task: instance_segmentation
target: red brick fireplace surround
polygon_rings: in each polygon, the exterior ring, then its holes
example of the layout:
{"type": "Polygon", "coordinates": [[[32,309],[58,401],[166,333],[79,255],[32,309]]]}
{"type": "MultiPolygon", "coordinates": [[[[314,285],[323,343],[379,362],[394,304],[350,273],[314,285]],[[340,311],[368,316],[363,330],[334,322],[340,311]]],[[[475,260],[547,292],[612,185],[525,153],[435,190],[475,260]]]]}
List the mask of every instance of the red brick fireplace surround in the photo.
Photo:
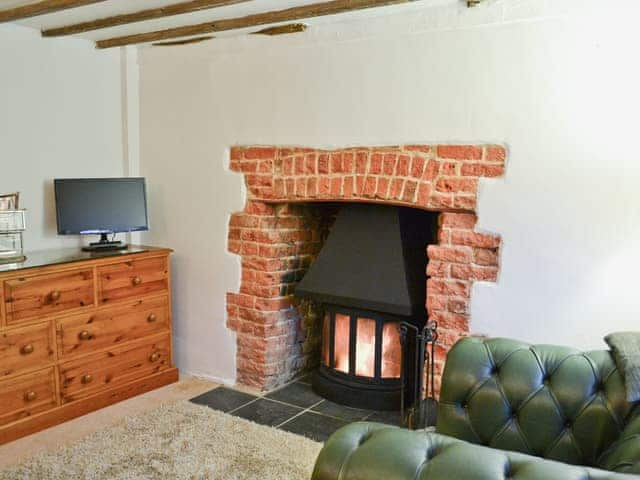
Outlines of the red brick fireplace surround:
{"type": "Polygon", "coordinates": [[[310,321],[320,323],[319,319],[301,312],[293,296],[293,289],[322,247],[323,217],[317,202],[366,202],[399,205],[440,212],[438,244],[428,247],[427,309],[429,318],[439,323],[439,344],[435,370],[440,374],[446,352],[457,339],[469,333],[469,307],[472,284],[476,281],[496,282],[499,266],[500,236],[475,232],[478,183],[480,177],[497,177],[503,174],[505,162],[505,148],[494,145],[408,145],[388,147],[359,147],[327,151],[318,149],[256,146],[231,148],[231,170],[245,174],[248,196],[244,211],[231,215],[228,242],[229,251],[241,256],[242,272],[240,292],[227,294],[228,327],[237,333],[237,379],[239,383],[268,390],[291,379],[310,363],[310,356],[317,355],[317,346],[307,338],[315,327],[304,324],[310,321]]]}

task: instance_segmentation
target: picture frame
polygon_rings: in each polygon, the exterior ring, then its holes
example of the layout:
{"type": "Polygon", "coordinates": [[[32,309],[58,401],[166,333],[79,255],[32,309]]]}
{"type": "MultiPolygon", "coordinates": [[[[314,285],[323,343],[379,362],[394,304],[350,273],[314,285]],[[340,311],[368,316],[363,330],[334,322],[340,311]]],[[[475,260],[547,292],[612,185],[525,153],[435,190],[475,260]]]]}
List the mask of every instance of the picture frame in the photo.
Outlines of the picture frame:
{"type": "Polygon", "coordinates": [[[19,191],[14,193],[6,194],[0,194],[0,210],[15,210],[19,209],[19,191]]]}

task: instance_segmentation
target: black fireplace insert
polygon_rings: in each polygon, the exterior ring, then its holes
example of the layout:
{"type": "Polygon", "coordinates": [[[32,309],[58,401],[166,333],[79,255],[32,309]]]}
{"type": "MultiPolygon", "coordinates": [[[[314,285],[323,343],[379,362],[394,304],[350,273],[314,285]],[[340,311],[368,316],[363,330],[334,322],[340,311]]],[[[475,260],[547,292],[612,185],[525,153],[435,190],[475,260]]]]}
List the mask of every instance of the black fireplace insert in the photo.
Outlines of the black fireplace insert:
{"type": "MultiPolygon", "coordinates": [[[[323,311],[322,346],[320,367],[313,376],[312,385],[317,393],[334,402],[354,407],[381,410],[399,410],[402,394],[401,372],[405,361],[405,371],[414,371],[416,351],[406,349],[403,359],[399,328],[401,322],[409,322],[421,329],[426,323],[426,286],[427,246],[434,242],[437,229],[437,214],[409,208],[368,204],[346,204],[340,211],[320,254],[296,289],[296,296],[313,300],[321,305],[323,311]]],[[[414,389],[416,379],[405,378],[405,388],[414,389]]]]}

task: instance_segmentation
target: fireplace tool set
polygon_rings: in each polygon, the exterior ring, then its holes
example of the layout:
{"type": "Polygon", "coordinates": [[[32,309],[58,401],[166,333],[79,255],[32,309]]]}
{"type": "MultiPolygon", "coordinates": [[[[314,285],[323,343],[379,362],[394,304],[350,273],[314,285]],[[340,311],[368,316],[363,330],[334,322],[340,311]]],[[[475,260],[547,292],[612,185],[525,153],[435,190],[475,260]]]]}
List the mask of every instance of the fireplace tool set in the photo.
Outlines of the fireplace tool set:
{"type": "Polygon", "coordinates": [[[404,426],[413,429],[422,429],[435,426],[437,417],[437,401],[435,397],[435,347],[438,336],[437,331],[437,322],[431,320],[421,329],[410,322],[401,322],[399,327],[403,358],[401,373],[401,418],[404,426]]]}

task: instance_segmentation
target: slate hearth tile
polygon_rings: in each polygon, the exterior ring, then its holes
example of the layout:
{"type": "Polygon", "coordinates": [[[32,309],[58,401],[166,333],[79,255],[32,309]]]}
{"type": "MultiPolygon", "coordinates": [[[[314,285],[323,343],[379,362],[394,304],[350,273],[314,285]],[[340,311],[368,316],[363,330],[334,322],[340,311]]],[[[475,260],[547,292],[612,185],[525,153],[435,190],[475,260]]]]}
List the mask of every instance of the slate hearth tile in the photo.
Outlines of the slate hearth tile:
{"type": "Polygon", "coordinates": [[[311,411],[334,417],[351,422],[359,421],[364,419],[373,413],[372,411],[352,408],[348,407],[326,400],[321,403],[311,408],[311,411]]]}
{"type": "Polygon", "coordinates": [[[366,422],[376,422],[391,425],[397,426],[401,426],[401,417],[399,411],[379,411],[371,414],[370,416],[366,417],[366,422]]]}
{"type": "Polygon", "coordinates": [[[213,409],[228,412],[244,405],[256,399],[257,397],[246,393],[223,387],[219,387],[210,391],[191,399],[191,402],[201,405],[207,406],[213,409]]]}
{"type": "Polygon", "coordinates": [[[307,412],[294,418],[278,428],[286,431],[307,437],[316,441],[323,442],[327,440],[335,431],[349,423],[347,422],[311,412],[307,412]]]}
{"type": "Polygon", "coordinates": [[[270,393],[265,397],[293,405],[305,408],[308,408],[323,400],[323,398],[314,393],[310,385],[298,382],[296,382],[270,393]]]}
{"type": "Polygon", "coordinates": [[[232,414],[239,417],[261,424],[271,426],[277,426],[304,410],[290,405],[287,405],[262,398],[243,407],[233,412],[232,414]]]}
{"type": "Polygon", "coordinates": [[[312,374],[308,374],[304,376],[297,379],[297,382],[300,383],[307,385],[311,385],[312,374]]]}

